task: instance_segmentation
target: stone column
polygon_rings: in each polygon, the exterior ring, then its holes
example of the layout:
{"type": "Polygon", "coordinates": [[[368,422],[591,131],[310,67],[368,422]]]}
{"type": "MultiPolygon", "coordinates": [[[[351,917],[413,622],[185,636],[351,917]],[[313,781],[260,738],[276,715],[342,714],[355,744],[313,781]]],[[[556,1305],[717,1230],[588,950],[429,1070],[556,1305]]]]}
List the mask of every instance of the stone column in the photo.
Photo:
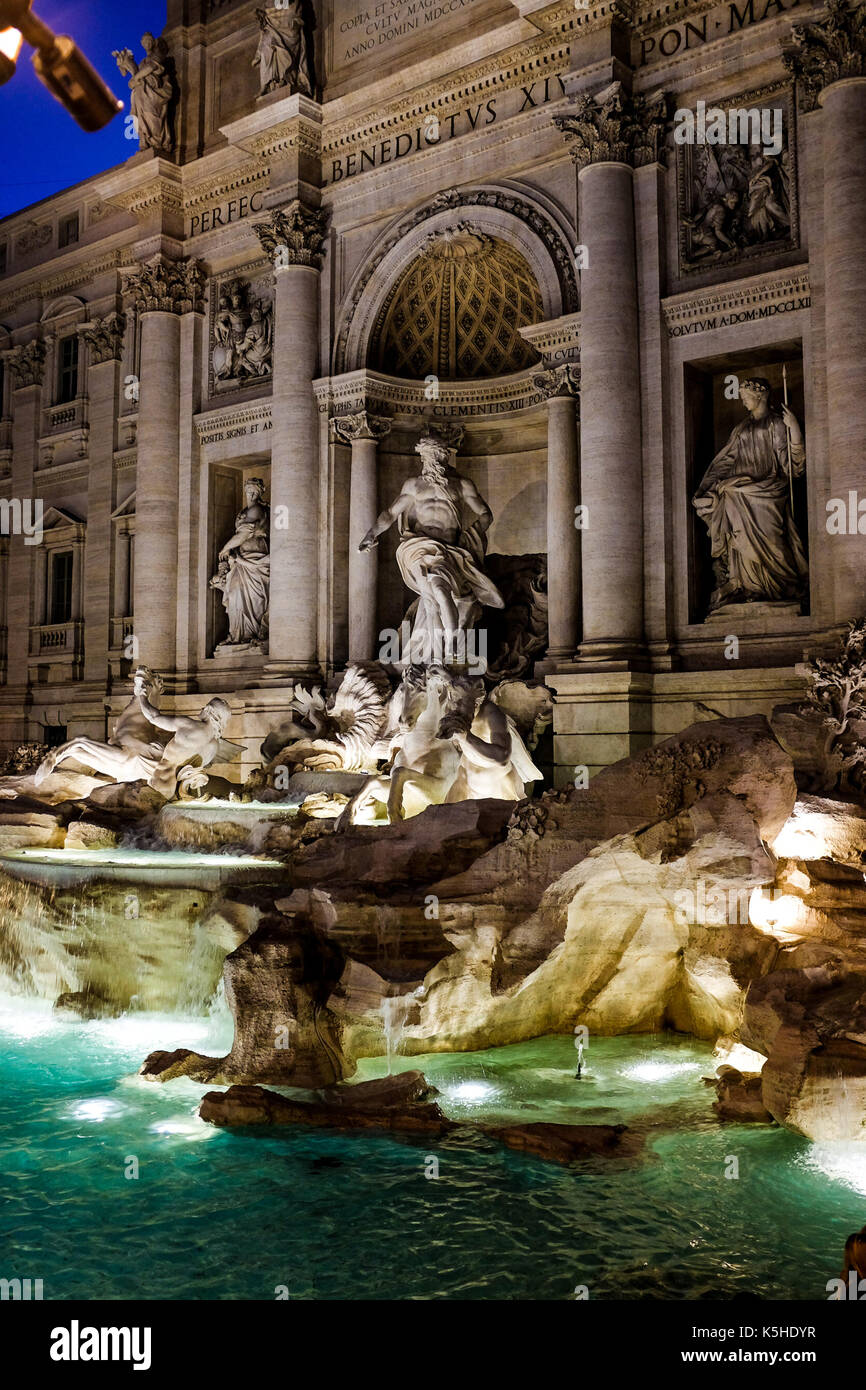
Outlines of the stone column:
{"type": "Polygon", "coordinates": [[[137,560],[134,579],[133,614],[138,660],[163,673],[174,673],[176,654],[176,602],[179,512],[189,501],[179,496],[178,478],[179,460],[181,341],[180,314],[202,310],[204,276],[197,261],[172,262],[158,255],[131,277],[126,286],[141,319],[140,384],[137,442],[136,506],[137,560]]]}
{"type": "Polygon", "coordinates": [[[113,488],[113,457],[116,439],[117,403],[120,365],[125,331],[124,315],[113,313],[81,330],[82,345],[89,351],[88,386],[90,433],[89,438],[88,519],[85,547],[83,609],[84,613],[84,680],[106,685],[108,674],[108,652],[110,644],[111,596],[111,571],[113,488]]]}
{"type": "Polygon", "coordinates": [[[548,660],[555,663],[573,660],[577,643],[580,597],[580,550],[576,511],[580,498],[577,425],[579,392],[579,371],[567,364],[534,376],[534,382],[547,398],[548,423],[547,474],[547,522],[548,660]]]}
{"type": "MultiPolygon", "coordinates": [[[[862,463],[866,426],[866,355],[862,346],[866,316],[866,178],[866,5],[836,5],[828,18],[794,27],[791,43],[782,50],[785,66],[797,78],[802,107],[806,112],[822,107],[824,221],[826,369],[830,497],[822,498],[815,510],[823,525],[829,498],[842,499],[847,511],[851,492],[859,499],[866,497],[866,479],[862,463]]],[[[861,615],[866,607],[866,538],[856,533],[832,536],[826,550],[833,565],[834,621],[841,623],[861,615]]],[[[807,478],[809,440],[806,428],[807,478]]]]}
{"type": "Polygon", "coordinates": [[[377,650],[377,549],[359,553],[358,544],[374,523],[378,514],[378,474],[377,461],[378,443],[392,430],[389,418],[371,415],[365,410],[356,414],[331,419],[334,436],[351,445],[349,520],[348,603],[349,661],[366,661],[374,658],[377,650]]]}
{"type": "Polygon", "coordinates": [[[618,81],[597,94],[580,96],[573,111],[554,118],[567,139],[578,171],[578,232],[581,249],[581,503],[586,509],[586,529],[581,533],[583,628],[579,659],[585,665],[623,668],[643,658],[643,532],[639,345],[633,185],[633,167],[659,158],[667,105],[666,98],[657,98],[652,107],[629,97],[618,81]]]}
{"type": "MultiPolygon", "coordinates": [[[[34,496],[34,475],[37,453],[37,438],[41,431],[41,394],[46,354],[45,343],[34,341],[12,349],[5,359],[11,380],[13,424],[12,429],[12,468],[9,497],[21,505],[24,522],[32,527],[46,509],[45,504],[34,496]]],[[[7,625],[7,690],[18,688],[23,692],[29,681],[30,625],[43,622],[42,609],[35,606],[31,586],[46,553],[44,545],[26,543],[30,538],[22,534],[9,535],[7,571],[9,585],[6,601],[7,625]]],[[[26,719],[23,715],[18,737],[28,737],[26,719]]]]}
{"type": "Polygon", "coordinates": [[[275,273],[271,475],[270,484],[271,526],[271,574],[268,672],[273,676],[291,678],[316,672],[318,666],[319,492],[320,486],[318,413],[312,384],[317,375],[319,344],[319,279],[327,214],[296,199],[254,227],[262,246],[272,260],[275,273]]]}

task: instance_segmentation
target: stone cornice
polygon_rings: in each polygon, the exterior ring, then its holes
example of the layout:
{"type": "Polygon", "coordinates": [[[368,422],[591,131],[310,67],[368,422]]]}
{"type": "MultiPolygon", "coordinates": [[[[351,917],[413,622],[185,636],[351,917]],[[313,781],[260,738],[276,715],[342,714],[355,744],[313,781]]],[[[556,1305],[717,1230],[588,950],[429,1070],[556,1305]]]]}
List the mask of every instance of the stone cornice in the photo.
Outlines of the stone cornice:
{"type": "Polygon", "coordinates": [[[0,313],[9,311],[34,299],[47,299],[94,280],[106,272],[120,267],[123,261],[123,253],[119,248],[105,253],[97,259],[83,260],[51,274],[40,273],[40,267],[33,267],[21,273],[20,279],[27,277],[24,283],[13,284],[6,293],[0,296],[0,313]]]}
{"type": "Polygon", "coordinates": [[[580,313],[572,313],[550,321],[520,328],[519,333],[542,357],[544,365],[548,365],[550,359],[559,360],[567,358],[571,360],[579,360],[580,350],[580,313]]]}
{"type": "Polygon", "coordinates": [[[95,184],[95,191],[103,203],[131,214],[140,222],[158,212],[180,215],[182,211],[183,170],[162,157],[154,156],[141,162],[131,161],[95,184]]]}
{"type": "Polygon", "coordinates": [[[252,424],[262,425],[271,423],[271,400],[267,399],[207,411],[195,416],[194,423],[199,442],[204,442],[209,435],[241,429],[252,424]]]}
{"type": "Polygon", "coordinates": [[[136,270],[127,272],[123,293],[129,297],[139,313],[157,311],[179,314],[203,311],[203,306],[206,278],[200,262],[194,259],[174,261],[157,254],[136,270]]]}
{"type": "Polygon", "coordinates": [[[317,158],[321,150],[322,107],[316,101],[296,92],[278,102],[253,111],[249,114],[220,128],[229,143],[259,158],[268,159],[283,155],[293,148],[317,158]]]}
{"type": "Polygon", "coordinates": [[[793,25],[790,42],[783,46],[782,57],[785,67],[797,80],[800,89],[802,110],[809,111],[816,109],[826,88],[839,80],[866,76],[866,0],[853,4],[848,0],[829,0],[825,14],[813,22],[793,25]]]}
{"type": "Polygon", "coordinates": [[[670,297],[661,302],[668,336],[683,336],[736,322],[738,314],[744,314],[750,318],[772,317],[781,312],[788,312],[795,308],[808,308],[811,301],[811,290],[808,270],[804,268],[769,273],[717,287],[670,297]]]}
{"type": "Polygon", "coordinates": [[[369,410],[388,416],[417,416],[430,421],[457,424],[462,420],[515,412],[541,404],[545,398],[533,381],[533,369],[505,379],[439,383],[439,395],[433,402],[427,397],[424,381],[413,382],[362,369],[336,377],[319,379],[312,384],[321,415],[343,416],[369,410]]]}

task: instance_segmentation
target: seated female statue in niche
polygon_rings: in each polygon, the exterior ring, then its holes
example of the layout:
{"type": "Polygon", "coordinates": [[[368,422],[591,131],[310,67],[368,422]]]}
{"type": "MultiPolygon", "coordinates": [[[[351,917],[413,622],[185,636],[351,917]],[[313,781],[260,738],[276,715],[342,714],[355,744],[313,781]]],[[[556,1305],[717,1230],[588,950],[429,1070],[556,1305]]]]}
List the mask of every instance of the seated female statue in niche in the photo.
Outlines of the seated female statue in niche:
{"type": "Polygon", "coordinates": [[[792,513],[790,475],[800,477],[805,470],[805,448],[800,424],[787,404],[778,410],[770,405],[770,385],[763,377],[740,381],[739,396],[749,415],[732,430],[729,439],[710,465],[692,502],[709,531],[716,584],[710,601],[710,612],[735,603],[760,601],[780,602],[800,599],[805,592],[809,568],[792,513]]]}
{"type": "Polygon", "coordinates": [[[229,624],[229,638],[218,646],[215,653],[245,647],[260,647],[267,641],[268,631],[270,568],[269,546],[270,510],[264,501],[265,484],[262,478],[251,478],[243,485],[246,505],[236,518],[234,533],[219,552],[219,569],[211,580],[211,587],[221,590],[229,624]]]}

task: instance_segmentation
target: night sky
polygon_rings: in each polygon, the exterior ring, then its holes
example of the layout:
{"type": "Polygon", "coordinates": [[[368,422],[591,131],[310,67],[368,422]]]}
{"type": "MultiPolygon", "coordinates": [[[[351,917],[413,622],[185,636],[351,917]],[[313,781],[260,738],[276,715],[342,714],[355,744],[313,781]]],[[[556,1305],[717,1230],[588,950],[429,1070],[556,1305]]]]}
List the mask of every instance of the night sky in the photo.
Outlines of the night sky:
{"type": "Polygon", "coordinates": [[[14,78],[0,89],[0,129],[3,141],[0,162],[0,218],[91,176],[121,163],[138,150],[137,142],[124,138],[125,118],[130,106],[127,78],[118,71],[111,51],[130,47],[137,61],[141,59],[140,36],[148,30],[158,35],[165,26],[166,0],[34,0],[33,11],[58,33],[71,35],[123,104],[125,109],[102,131],[87,135],[36,78],[31,65],[32,48],[24,44],[14,78]]]}

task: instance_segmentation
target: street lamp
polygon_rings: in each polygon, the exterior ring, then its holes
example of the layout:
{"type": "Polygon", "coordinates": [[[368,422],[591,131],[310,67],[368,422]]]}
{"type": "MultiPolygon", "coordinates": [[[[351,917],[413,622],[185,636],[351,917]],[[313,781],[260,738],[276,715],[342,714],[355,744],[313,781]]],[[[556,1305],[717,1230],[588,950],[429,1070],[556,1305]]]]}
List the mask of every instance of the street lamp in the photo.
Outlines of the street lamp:
{"type": "Polygon", "coordinates": [[[30,11],[32,0],[0,0],[0,85],[14,76],[18,56],[24,39],[35,49],[32,60],[35,71],[45,86],[66,108],[85,131],[93,132],[103,128],[123,107],[71,38],[57,35],[30,11]]]}

